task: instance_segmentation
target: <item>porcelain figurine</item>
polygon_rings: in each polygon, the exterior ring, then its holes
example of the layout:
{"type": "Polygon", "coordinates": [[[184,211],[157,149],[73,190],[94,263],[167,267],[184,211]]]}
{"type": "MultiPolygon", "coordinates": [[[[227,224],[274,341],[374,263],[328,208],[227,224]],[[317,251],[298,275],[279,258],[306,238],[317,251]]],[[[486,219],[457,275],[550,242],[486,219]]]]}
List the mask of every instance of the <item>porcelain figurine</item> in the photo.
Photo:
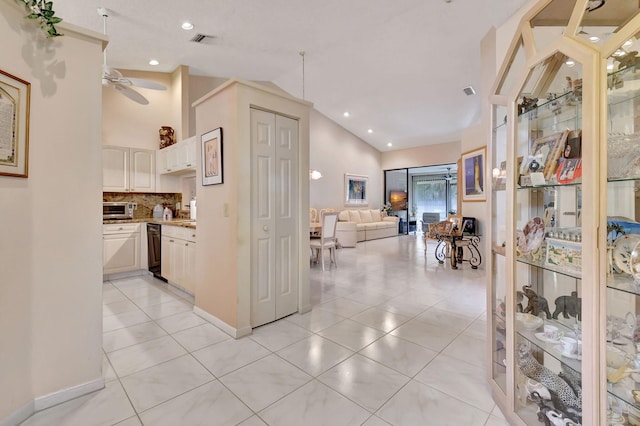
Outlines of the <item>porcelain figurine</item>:
{"type": "MultiPolygon", "coordinates": [[[[582,401],[576,395],[573,389],[565,380],[554,373],[548,368],[542,365],[534,358],[528,343],[523,342],[518,345],[518,364],[523,374],[545,386],[549,391],[552,399],[553,409],[558,410],[564,413],[573,420],[578,422],[582,407],[582,401]]],[[[541,401],[545,401],[538,392],[533,391],[532,395],[538,395],[541,401]]]]}
{"type": "Polygon", "coordinates": [[[552,316],[553,319],[558,319],[558,315],[562,312],[563,317],[567,319],[571,317],[577,317],[578,320],[581,321],[581,298],[577,298],[577,292],[573,291],[570,296],[561,296],[555,299],[555,304],[556,308],[552,316]]]}
{"type": "Polygon", "coordinates": [[[162,149],[174,144],[175,144],[175,137],[174,130],[169,126],[162,126],[159,131],[160,143],[160,149],[162,149]]]}
{"type": "Polygon", "coordinates": [[[552,315],[549,309],[547,300],[543,297],[538,295],[532,290],[530,286],[523,286],[522,288],[524,295],[528,298],[528,302],[527,306],[524,310],[524,313],[530,313],[535,316],[537,316],[542,312],[546,313],[547,319],[551,319],[552,315]]]}

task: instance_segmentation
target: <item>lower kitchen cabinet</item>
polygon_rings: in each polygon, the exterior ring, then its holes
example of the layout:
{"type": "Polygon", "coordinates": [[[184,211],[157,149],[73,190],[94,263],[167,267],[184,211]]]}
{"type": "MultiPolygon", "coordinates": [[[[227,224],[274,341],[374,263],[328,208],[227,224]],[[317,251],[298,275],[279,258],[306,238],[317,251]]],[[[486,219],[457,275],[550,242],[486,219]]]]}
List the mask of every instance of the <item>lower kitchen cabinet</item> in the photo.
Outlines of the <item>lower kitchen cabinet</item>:
{"type": "Polygon", "coordinates": [[[140,229],[140,224],[108,224],[103,226],[103,274],[109,274],[133,271],[141,268],[140,251],[141,238],[140,229]]]}
{"type": "Polygon", "coordinates": [[[195,289],[195,249],[196,245],[195,240],[196,234],[195,229],[173,226],[163,225],[162,232],[162,257],[161,276],[170,282],[183,288],[193,294],[195,289]]]}

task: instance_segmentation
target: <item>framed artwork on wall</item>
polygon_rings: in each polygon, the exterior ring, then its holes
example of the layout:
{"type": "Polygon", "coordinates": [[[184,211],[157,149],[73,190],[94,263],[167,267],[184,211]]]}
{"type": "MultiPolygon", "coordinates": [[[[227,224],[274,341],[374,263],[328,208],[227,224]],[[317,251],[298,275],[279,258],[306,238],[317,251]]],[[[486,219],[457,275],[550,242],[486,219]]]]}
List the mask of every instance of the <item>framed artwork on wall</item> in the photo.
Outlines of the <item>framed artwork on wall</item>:
{"type": "Polygon", "coordinates": [[[28,174],[28,153],[29,131],[30,97],[30,83],[12,75],[0,70],[0,175],[27,178],[28,174]]]}
{"type": "Polygon", "coordinates": [[[486,146],[463,153],[461,157],[462,171],[462,201],[467,202],[482,201],[486,201],[485,169],[486,167],[486,146]]]}
{"type": "Polygon", "coordinates": [[[367,189],[368,177],[363,175],[345,174],[345,206],[368,206],[367,193],[367,189]]]}
{"type": "Polygon", "coordinates": [[[218,128],[201,135],[201,142],[202,166],[202,182],[203,186],[223,183],[223,151],[222,128],[218,128]]]}

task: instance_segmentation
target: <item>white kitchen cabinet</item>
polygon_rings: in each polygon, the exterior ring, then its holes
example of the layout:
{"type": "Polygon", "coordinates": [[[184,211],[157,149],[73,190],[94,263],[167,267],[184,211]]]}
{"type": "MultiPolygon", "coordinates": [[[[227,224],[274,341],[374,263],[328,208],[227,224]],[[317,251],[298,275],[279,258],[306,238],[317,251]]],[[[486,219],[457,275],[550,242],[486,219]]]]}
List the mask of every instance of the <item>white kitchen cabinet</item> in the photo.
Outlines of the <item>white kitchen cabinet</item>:
{"type": "Polygon", "coordinates": [[[193,294],[195,289],[195,240],[196,234],[195,229],[166,225],[162,227],[162,266],[161,275],[170,282],[183,288],[193,294]]]}
{"type": "Polygon", "coordinates": [[[140,224],[109,224],[103,226],[103,275],[116,273],[133,271],[141,268],[141,262],[140,251],[141,243],[140,224]]]}
{"type": "Polygon", "coordinates": [[[197,149],[197,139],[195,136],[184,140],[166,148],[157,151],[160,174],[180,174],[192,172],[196,169],[197,149]]]}
{"type": "Polygon", "coordinates": [[[108,192],[155,192],[156,188],[156,178],[155,151],[136,148],[132,148],[116,146],[103,146],[103,191],[108,192]]]}

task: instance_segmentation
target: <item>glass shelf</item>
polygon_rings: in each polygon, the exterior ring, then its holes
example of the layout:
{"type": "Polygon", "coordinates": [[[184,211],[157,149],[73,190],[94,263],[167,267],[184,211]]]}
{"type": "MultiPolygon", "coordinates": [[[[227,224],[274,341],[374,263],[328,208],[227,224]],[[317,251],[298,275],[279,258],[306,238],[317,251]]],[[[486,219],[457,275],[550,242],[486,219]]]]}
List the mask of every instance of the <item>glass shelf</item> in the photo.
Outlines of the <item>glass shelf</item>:
{"type": "Polygon", "coordinates": [[[615,273],[607,277],[607,282],[606,284],[608,288],[632,294],[640,297],[640,284],[637,283],[631,275],[625,274],[615,274],[615,273]]]}
{"type": "Polygon", "coordinates": [[[516,257],[516,262],[521,263],[536,267],[540,269],[556,273],[573,278],[577,279],[581,279],[581,271],[572,271],[546,264],[544,260],[538,261],[533,261],[533,260],[521,257],[516,257]]]}
{"type": "MultiPolygon", "coordinates": [[[[569,358],[562,355],[561,350],[562,346],[560,342],[554,343],[543,341],[536,337],[536,333],[541,333],[544,326],[542,326],[535,330],[527,330],[518,323],[516,329],[518,335],[537,347],[549,355],[575,371],[581,373],[582,368],[580,359],[569,358]]],[[[545,320],[545,324],[550,324],[559,328],[564,334],[566,336],[574,337],[575,335],[572,329],[565,324],[556,320],[545,320]]]]}
{"type": "Polygon", "coordinates": [[[517,188],[518,190],[545,189],[552,190],[559,187],[573,187],[580,186],[583,184],[580,182],[573,182],[571,183],[565,184],[553,183],[549,183],[542,185],[522,186],[518,185],[517,188]]]}
{"type": "Polygon", "coordinates": [[[618,182],[630,182],[630,181],[634,182],[639,181],[640,183],[640,177],[628,177],[623,178],[609,178],[608,177],[607,182],[613,183],[618,182]]]}

